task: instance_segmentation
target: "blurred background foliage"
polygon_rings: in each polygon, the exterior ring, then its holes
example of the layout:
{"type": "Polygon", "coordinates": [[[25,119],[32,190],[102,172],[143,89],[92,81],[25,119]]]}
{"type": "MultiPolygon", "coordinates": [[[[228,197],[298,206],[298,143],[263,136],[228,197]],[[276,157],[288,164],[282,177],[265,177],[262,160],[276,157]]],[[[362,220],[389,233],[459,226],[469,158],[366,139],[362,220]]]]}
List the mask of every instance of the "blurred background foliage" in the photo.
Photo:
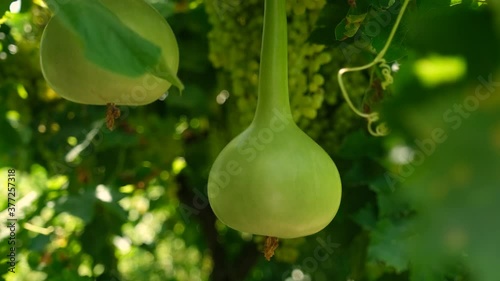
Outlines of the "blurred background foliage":
{"type": "MultiPolygon", "coordinates": [[[[211,163],[223,146],[250,123],[255,108],[263,9],[263,0],[147,0],[168,20],[177,37],[181,55],[179,76],[187,87],[182,96],[172,89],[165,100],[142,107],[122,107],[122,116],[112,132],[103,127],[105,108],[71,103],[58,97],[45,83],[39,67],[39,39],[51,14],[42,0],[0,0],[0,88],[0,182],[5,186],[8,168],[16,168],[18,232],[16,273],[9,273],[6,261],[8,229],[0,228],[0,278],[11,281],[72,280],[247,280],[330,281],[334,280],[499,281],[500,248],[500,102],[500,5],[496,1],[456,0],[412,0],[387,56],[395,82],[383,91],[384,77],[379,67],[345,76],[351,97],[363,112],[380,111],[392,132],[387,137],[376,138],[367,134],[364,121],[353,114],[340,96],[336,74],[341,67],[361,65],[370,62],[385,43],[402,3],[398,0],[288,0],[290,100],[296,122],[330,154],[340,169],[344,193],[339,213],[328,227],[314,236],[282,241],[272,261],[267,263],[261,253],[263,238],[236,232],[217,221],[206,200],[206,183],[211,163]]],[[[7,220],[7,189],[0,198],[2,226],[7,220]]]]}

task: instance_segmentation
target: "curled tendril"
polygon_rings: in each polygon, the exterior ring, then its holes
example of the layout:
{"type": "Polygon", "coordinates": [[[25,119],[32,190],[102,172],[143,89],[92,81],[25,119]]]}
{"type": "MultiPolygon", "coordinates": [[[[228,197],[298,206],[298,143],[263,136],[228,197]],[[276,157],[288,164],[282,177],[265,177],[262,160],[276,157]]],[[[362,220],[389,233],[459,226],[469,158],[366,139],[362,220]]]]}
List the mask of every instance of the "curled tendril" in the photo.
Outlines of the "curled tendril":
{"type": "Polygon", "coordinates": [[[381,68],[381,72],[384,78],[384,81],[382,81],[381,86],[383,90],[387,90],[385,89],[394,82],[393,78],[391,74],[391,67],[387,64],[385,60],[384,59],[380,62],[379,67],[381,68]]]}
{"type": "Polygon", "coordinates": [[[391,85],[393,82],[393,78],[391,74],[391,69],[383,57],[387,51],[394,37],[396,31],[399,25],[410,0],[405,0],[387,41],[383,48],[372,62],[363,66],[348,68],[343,68],[338,71],[338,81],[343,96],[350,108],[358,115],[368,120],[368,131],[374,136],[384,136],[388,134],[390,130],[385,123],[382,123],[373,128],[373,123],[379,121],[379,112],[365,113],[361,112],[355,107],[350,99],[343,81],[342,77],[345,73],[365,70],[379,64],[384,80],[381,87],[385,90],[387,86],[391,85]]]}
{"type": "Polygon", "coordinates": [[[385,136],[389,134],[389,130],[390,131],[385,122],[383,123],[381,123],[376,126],[375,127],[375,131],[373,128],[373,123],[377,122],[379,120],[379,116],[378,113],[373,113],[375,114],[372,114],[367,118],[368,122],[368,131],[374,136],[385,136]]]}

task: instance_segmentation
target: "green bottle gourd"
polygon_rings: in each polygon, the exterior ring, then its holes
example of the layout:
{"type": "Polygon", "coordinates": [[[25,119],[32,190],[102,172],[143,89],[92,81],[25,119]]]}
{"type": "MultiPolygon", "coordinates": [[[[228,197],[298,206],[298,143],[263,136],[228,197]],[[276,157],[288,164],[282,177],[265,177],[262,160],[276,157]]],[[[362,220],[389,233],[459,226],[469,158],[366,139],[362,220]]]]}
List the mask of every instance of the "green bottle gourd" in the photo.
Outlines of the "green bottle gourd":
{"type": "MultiPolygon", "coordinates": [[[[159,99],[171,86],[170,82],[149,72],[136,76],[128,76],[102,67],[89,59],[84,48],[85,44],[80,36],[64,24],[60,14],[55,14],[48,23],[41,38],[40,51],[41,70],[48,84],[62,97],[73,102],[84,104],[99,105],[109,104],[138,106],[151,103],[159,99]]],[[[116,16],[125,26],[161,49],[162,54],[160,60],[176,74],[178,69],[179,61],[179,52],[175,35],[166,20],[151,6],[143,0],[99,0],[101,4],[116,16]]],[[[96,32],[110,33],[109,27],[98,22],[96,32]]],[[[130,43],[128,38],[122,38],[123,47],[130,43]]],[[[110,47],[105,55],[110,55],[117,51],[110,47]]],[[[74,5],[80,5],[78,1],[72,0],[74,5]]],[[[80,3],[91,0],[81,0],[80,3]]],[[[114,45],[116,49],[116,41],[114,45]]]]}
{"type": "Polygon", "coordinates": [[[314,234],[328,225],[337,213],[341,197],[341,182],[337,168],[327,153],[298,127],[292,119],[288,92],[287,47],[287,24],[285,6],[285,0],[265,0],[264,25],[258,93],[258,103],[254,118],[250,126],[227,145],[218,156],[211,169],[208,182],[208,194],[210,205],[218,219],[230,227],[239,231],[271,237],[284,238],[294,238],[314,234]]]}

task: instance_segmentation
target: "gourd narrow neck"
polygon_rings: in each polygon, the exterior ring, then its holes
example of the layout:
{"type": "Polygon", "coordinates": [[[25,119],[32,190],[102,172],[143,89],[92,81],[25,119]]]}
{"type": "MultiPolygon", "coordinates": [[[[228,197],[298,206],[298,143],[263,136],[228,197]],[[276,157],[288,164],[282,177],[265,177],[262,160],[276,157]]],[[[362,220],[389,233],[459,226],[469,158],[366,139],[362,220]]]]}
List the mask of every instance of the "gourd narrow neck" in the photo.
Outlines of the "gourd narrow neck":
{"type": "Polygon", "coordinates": [[[276,114],[276,109],[283,115],[291,117],[288,89],[288,55],[286,7],[285,8],[286,0],[265,0],[264,25],[261,54],[258,94],[257,108],[254,121],[268,121],[272,116],[276,114]]]}

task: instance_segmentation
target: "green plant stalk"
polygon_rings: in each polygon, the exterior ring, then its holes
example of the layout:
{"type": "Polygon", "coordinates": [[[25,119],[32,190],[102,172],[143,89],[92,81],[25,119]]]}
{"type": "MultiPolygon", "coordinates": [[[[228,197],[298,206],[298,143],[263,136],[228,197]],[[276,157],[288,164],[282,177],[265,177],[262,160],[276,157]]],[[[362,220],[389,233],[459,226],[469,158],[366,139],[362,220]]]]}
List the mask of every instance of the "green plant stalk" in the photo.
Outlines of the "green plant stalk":
{"type": "Polygon", "coordinates": [[[289,100],[288,85],[288,44],[287,37],[286,0],[266,0],[265,5],[263,36],[261,54],[257,107],[253,123],[269,122],[272,115],[276,114],[276,109],[282,114],[292,119],[289,100]]]}

